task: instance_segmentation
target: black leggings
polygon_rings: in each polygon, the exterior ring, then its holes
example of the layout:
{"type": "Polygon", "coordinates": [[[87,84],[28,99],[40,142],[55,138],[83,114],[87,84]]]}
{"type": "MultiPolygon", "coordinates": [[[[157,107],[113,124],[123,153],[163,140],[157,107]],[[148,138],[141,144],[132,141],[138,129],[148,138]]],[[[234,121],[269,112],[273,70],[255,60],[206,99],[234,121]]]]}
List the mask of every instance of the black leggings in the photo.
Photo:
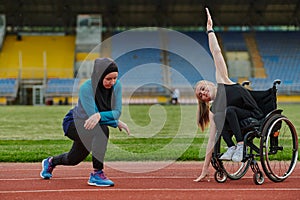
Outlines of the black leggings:
{"type": "Polygon", "coordinates": [[[109,136],[109,128],[105,125],[97,126],[92,130],[89,131],[84,129],[83,124],[84,124],[83,120],[75,123],[71,123],[68,129],[66,136],[73,140],[73,144],[69,152],[53,157],[52,163],[54,166],[59,165],[71,165],[73,166],[78,164],[84,160],[89,154],[92,150],[92,158],[93,168],[99,170],[103,170],[103,163],[109,136]]]}
{"type": "MultiPolygon", "coordinates": [[[[243,119],[248,118],[253,116],[253,114],[251,111],[239,108],[239,107],[232,106],[228,106],[226,109],[225,114],[225,122],[223,127],[219,127],[219,130],[223,130],[221,134],[228,147],[234,146],[235,145],[232,139],[232,135],[234,135],[236,139],[237,142],[240,142],[244,140],[239,121],[243,119]]],[[[216,124],[218,124],[217,121],[216,124]]],[[[218,130],[218,125],[217,128],[218,130]]]]}

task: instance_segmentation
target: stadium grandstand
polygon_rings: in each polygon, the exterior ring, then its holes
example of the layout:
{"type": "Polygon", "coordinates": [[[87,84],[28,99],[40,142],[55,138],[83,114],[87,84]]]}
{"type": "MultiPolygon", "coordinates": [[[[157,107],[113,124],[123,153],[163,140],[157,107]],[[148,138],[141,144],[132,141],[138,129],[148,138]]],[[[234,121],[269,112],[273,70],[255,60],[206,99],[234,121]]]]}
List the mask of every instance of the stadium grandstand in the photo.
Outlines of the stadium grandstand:
{"type": "MultiPolygon", "coordinates": [[[[215,30],[227,63],[230,77],[235,81],[240,82],[250,80],[252,89],[260,90],[270,87],[274,79],[281,79],[282,83],[278,88],[280,102],[300,102],[300,0],[264,0],[260,1],[238,0],[211,1],[207,0],[164,0],[160,1],[142,0],[75,0],[71,1],[35,0],[5,0],[0,2],[0,105],[14,104],[29,105],[61,105],[70,104],[77,101],[76,95],[80,84],[90,76],[94,59],[98,57],[112,57],[120,67],[119,77],[123,84],[123,103],[141,103],[145,104],[168,103],[172,88],[180,88],[181,96],[179,102],[189,104],[196,103],[191,86],[203,78],[189,60],[171,51],[175,43],[185,46],[170,34],[161,35],[158,30],[162,28],[178,31],[202,46],[205,52],[204,57],[210,57],[206,32],[206,17],[204,7],[209,7],[214,18],[215,30]],[[128,30],[133,30],[133,36],[140,40],[114,40],[114,37],[128,30]],[[123,49],[145,38],[150,46],[145,45],[145,48],[133,49],[127,52],[123,49]],[[137,27],[139,31],[135,33],[137,27]]],[[[193,56],[197,57],[197,52],[188,52],[193,56]]]]}

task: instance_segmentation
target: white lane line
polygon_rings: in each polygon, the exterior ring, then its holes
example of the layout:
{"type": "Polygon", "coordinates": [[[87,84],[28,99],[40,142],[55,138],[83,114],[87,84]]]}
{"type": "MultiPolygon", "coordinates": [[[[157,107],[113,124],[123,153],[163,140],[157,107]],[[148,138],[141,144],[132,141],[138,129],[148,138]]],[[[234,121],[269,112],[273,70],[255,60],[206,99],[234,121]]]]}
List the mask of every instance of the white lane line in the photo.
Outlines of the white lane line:
{"type": "Polygon", "coordinates": [[[223,188],[224,189],[218,188],[198,188],[184,189],[164,188],[146,188],[148,189],[135,188],[127,189],[113,188],[105,189],[107,188],[102,188],[100,189],[67,189],[47,190],[27,190],[7,191],[0,191],[0,194],[22,193],[38,193],[69,192],[92,192],[107,191],[116,192],[114,191],[121,192],[135,192],[156,191],[205,191],[300,191],[300,188],[231,188],[233,189],[227,188],[229,189],[223,188]]]}
{"type": "MultiPolygon", "coordinates": [[[[194,179],[197,177],[193,176],[183,176],[185,177],[179,176],[139,176],[129,176],[123,177],[125,176],[119,177],[110,176],[111,179],[129,179],[127,178],[134,179],[194,179]]],[[[42,181],[43,179],[39,177],[34,178],[34,177],[30,178],[0,178],[0,182],[3,181],[25,181],[40,180],[42,181]]],[[[47,179],[43,181],[56,180],[75,180],[88,179],[88,176],[83,176],[85,177],[55,177],[51,179],[47,179]]],[[[287,179],[300,179],[300,176],[292,176],[287,179]]],[[[245,176],[241,178],[244,179],[253,179],[253,177],[251,176],[245,176]]],[[[212,176],[210,179],[214,179],[212,176]]]]}
{"type": "MultiPolygon", "coordinates": [[[[186,177],[174,176],[165,177],[157,176],[147,176],[133,177],[129,176],[125,177],[116,177],[110,176],[111,179],[147,179],[193,179],[197,178],[194,176],[189,177],[185,176],[186,177]]],[[[31,177],[33,178],[0,178],[0,182],[3,181],[26,181],[39,180],[43,181],[43,179],[41,178],[35,178],[31,177]]],[[[56,177],[51,179],[47,179],[44,181],[55,180],[76,180],[87,179],[90,177],[86,176],[84,177],[66,177],[56,178],[56,177]]],[[[242,177],[245,178],[253,178],[251,177],[242,177]]]]}

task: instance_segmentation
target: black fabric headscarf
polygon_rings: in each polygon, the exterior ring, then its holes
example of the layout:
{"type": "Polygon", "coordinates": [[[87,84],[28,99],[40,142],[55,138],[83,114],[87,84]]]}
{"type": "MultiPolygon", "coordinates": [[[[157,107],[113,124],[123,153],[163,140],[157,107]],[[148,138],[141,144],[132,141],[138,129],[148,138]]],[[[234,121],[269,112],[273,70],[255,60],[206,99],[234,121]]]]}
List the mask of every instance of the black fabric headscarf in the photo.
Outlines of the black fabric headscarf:
{"type": "Polygon", "coordinates": [[[99,58],[95,60],[94,65],[93,71],[91,76],[91,80],[94,94],[95,94],[95,99],[96,105],[99,111],[108,111],[112,110],[112,101],[113,87],[109,89],[106,89],[103,85],[103,80],[107,74],[111,73],[112,72],[118,72],[118,68],[115,62],[112,60],[108,58],[99,58]]]}

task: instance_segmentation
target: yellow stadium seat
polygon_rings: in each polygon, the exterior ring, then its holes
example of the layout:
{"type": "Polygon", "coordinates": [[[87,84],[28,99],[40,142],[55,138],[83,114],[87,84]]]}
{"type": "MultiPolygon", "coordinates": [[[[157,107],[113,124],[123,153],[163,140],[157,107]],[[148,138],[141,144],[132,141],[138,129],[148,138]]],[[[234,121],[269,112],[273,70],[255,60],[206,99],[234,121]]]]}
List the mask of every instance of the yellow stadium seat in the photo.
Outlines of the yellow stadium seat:
{"type": "Polygon", "coordinates": [[[23,79],[41,79],[45,76],[48,78],[73,78],[74,72],[74,62],[75,40],[75,36],[48,36],[43,35],[35,36],[22,36],[22,40],[16,40],[17,37],[8,35],[4,42],[2,50],[0,53],[0,77],[7,78],[15,78],[19,77],[23,79]]]}

